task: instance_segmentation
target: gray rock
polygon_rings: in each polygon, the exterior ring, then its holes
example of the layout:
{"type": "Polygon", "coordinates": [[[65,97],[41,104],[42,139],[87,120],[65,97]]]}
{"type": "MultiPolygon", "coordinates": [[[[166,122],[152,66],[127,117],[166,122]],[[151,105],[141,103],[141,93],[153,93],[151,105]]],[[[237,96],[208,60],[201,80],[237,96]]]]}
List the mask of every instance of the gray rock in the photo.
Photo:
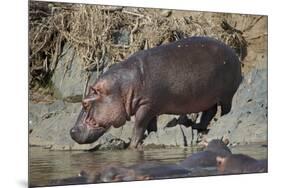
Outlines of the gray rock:
{"type": "Polygon", "coordinates": [[[56,90],[55,93],[57,98],[65,99],[71,101],[77,102],[81,101],[81,100],[86,82],[87,78],[86,70],[85,72],[84,67],[84,63],[81,57],[79,57],[74,48],[70,46],[67,42],[63,49],[63,53],[61,54],[64,54],[59,60],[56,68],[52,77],[52,81],[54,86],[56,90]]]}
{"type": "Polygon", "coordinates": [[[66,103],[60,100],[59,100],[51,104],[34,104],[30,102],[29,107],[29,129],[32,129],[32,133],[30,130],[29,139],[29,144],[32,145],[43,146],[52,149],[60,150],[81,149],[85,150],[95,147],[96,143],[94,144],[79,145],[72,140],[69,133],[70,128],[73,126],[79,113],[80,109],[80,104],[70,103],[66,103]]]}
{"type": "Polygon", "coordinates": [[[131,138],[131,135],[133,131],[134,122],[133,120],[131,121],[126,122],[126,124],[119,128],[117,128],[111,127],[109,131],[108,132],[113,136],[116,138],[123,140],[125,143],[129,143],[131,138]]]}
{"type": "Polygon", "coordinates": [[[172,10],[163,10],[160,12],[161,16],[168,17],[172,14],[172,10]]]}
{"type": "Polygon", "coordinates": [[[61,111],[65,108],[64,102],[59,100],[58,100],[53,103],[48,105],[42,104],[35,104],[31,102],[29,102],[29,130],[32,129],[38,125],[39,125],[42,120],[43,119],[53,115],[61,111]]]}
{"type": "Polygon", "coordinates": [[[162,115],[158,117],[158,120],[157,124],[158,129],[157,132],[152,132],[145,138],[144,142],[144,146],[164,146],[162,145],[169,146],[184,147],[192,144],[196,138],[193,137],[193,135],[191,127],[185,127],[184,125],[180,125],[176,123],[175,118],[177,118],[177,116],[173,115],[162,115]]]}
{"type": "Polygon", "coordinates": [[[42,146],[49,149],[56,150],[89,150],[95,148],[111,150],[114,149],[124,149],[128,144],[130,140],[129,138],[131,134],[132,128],[131,122],[129,122],[121,128],[116,129],[112,128],[103,136],[94,143],[81,145],[72,140],[68,131],[73,127],[77,117],[81,109],[80,103],[69,103],[58,100],[51,104],[35,104],[31,102],[29,104],[29,144],[31,145],[42,146]]]}
{"type": "Polygon", "coordinates": [[[259,70],[255,69],[245,76],[245,77],[233,99],[232,111],[228,114],[219,118],[217,122],[213,122],[210,130],[207,136],[207,139],[210,140],[214,138],[220,138],[222,137],[227,138],[233,143],[239,143],[243,144],[251,142],[267,142],[267,108],[268,104],[267,97],[267,69],[259,70]]]}
{"type": "Polygon", "coordinates": [[[99,140],[99,145],[98,149],[101,150],[119,150],[124,149],[130,144],[128,143],[127,143],[123,140],[115,137],[113,136],[109,133],[107,134],[106,134],[100,139],[99,140]]]}
{"type": "Polygon", "coordinates": [[[125,29],[121,29],[120,31],[117,31],[112,34],[114,44],[121,45],[129,45],[130,39],[130,33],[129,31],[125,29]]]}

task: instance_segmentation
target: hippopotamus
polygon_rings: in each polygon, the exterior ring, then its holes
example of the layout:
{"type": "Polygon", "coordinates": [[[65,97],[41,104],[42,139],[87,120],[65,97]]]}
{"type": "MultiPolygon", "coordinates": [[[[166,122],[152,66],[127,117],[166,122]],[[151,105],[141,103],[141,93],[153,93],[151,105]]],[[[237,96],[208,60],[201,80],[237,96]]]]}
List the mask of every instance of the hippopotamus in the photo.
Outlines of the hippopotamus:
{"type": "Polygon", "coordinates": [[[218,171],[224,174],[229,174],[246,173],[250,173],[267,172],[267,160],[257,160],[249,156],[242,154],[234,154],[224,157],[218,156],[216,160],[217,160],[217,167],[218,171]]]}
{"type": "Polygon", "coordinates": [[[146,130],[148,134],[152,131],[157,131],[157,116],[164,114],[172,114],[179,115],[202,112],[201,121],[196,127],[199,129],[206,129],[209,123],[216,113],[218,105],[221,106],[221,115],[227,114],[231,109],[232,99],[242,79],[241,72],[241,64],[233,49],[218,40],[207,37],[190,37],[167,44],[165,44],[146,50],[139,51],[120,63],[113,65],[105,72],[92,84],[90,84],[88,92],[82,101],[82,109],[74,126],[70,131],[71,136],[77,143],[82,144],[91,143],[95,141],[100,137],[112,126],[117,128],[123,125],[134,115],[135,119],[130,147],[136,148],[142,143],[146,130]]]}
{"type": "Polygon", "coordinates": [[[101,171],[96,174],[95,178],[95,182],[111,182],[126,181],[145,180],[160,179],[169,178],[188,177],[190,171],[176,164],[163,164],[155,162],[145,162],[145,163],[133,165],[126,167],[119,165],[111,165],[107,166],[101,171]]]}
{"type": "Polygon", "coordinates": [[[56,185],[65,185],[82,184],[91,183],[91,181],[89,179],[89,174],[86,172],[82,170],[77,176],[65,178],[64,179],[60,179],[52,180],[48,183],[53,186],[56,185]]]}
{"type": "Polygon", "coordinates": [[[217,157],[224,157],[228,156],[232,154],[230,149],[227,146],[228,143],[227,140],[215,139],[207,143],[205,143],[206,148],[202,151],[195,153],[191,155],[181,162],[180,165],[186,168],[190,169],[197,168],[216,167],[217,165],[217,157]]]}

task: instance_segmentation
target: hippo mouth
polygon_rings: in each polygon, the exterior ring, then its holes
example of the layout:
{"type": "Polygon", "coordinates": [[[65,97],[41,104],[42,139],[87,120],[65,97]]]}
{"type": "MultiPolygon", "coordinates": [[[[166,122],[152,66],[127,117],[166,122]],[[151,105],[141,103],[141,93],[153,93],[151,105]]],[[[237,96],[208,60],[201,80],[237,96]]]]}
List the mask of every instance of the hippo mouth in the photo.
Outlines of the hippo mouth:
{"type": "Polygon", "coordinates": [[[83,120],[87,114],[88,113],[83,110],[81,110],[80,114],[74,127],[70,129],[70,134],[72,139],[78,143],[81,144],[87,144],[92,143],[99,139],[107,130],[110,127],[105,127],[97,125],[93,126],[89,126],[89,125],[83,122],[83,120]]]}
{"type": "Polygon", "coordinates": [[[73,127],[70,131],[71,138],[75,141],[80,144],[87,144],[92,143],[99,139],[106,131],[106,129],[102,127],[90,128],[89,128],[85,126],[75,126],[77,127],[73,127]]]}

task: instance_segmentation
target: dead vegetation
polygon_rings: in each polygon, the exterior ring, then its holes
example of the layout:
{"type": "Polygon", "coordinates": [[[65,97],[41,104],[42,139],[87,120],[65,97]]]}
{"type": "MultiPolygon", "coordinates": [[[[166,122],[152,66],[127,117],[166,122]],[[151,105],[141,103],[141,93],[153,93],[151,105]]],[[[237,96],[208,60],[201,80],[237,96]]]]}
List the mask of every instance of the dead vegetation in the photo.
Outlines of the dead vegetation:
{"type": "Polygon", "coordinates": [[[243,28],[238,29],[234,26],[238,23],[233,21],[230,14],[205,13],[198,12],[151,9],[118,7],[76,4],[34,2],[31,0],[29,13],[29,64],[30,76],[29,85],[31,90],[35,90],[41,87],[49,87],[51,77],[56,68],[58,61],[63,54],[62,49],[66,43],[69,43],[82,58],[86,71],[98,71],[111,64],[120,62],[131,54],[137,51],[149,48],[190,36],[207,35],[223,41],[234,48],[241,60],[246,57],[248,44],[244,37],[243,33],[249,30],[261,17],[256,15],[242,18],[247,21],[243,28]]]}

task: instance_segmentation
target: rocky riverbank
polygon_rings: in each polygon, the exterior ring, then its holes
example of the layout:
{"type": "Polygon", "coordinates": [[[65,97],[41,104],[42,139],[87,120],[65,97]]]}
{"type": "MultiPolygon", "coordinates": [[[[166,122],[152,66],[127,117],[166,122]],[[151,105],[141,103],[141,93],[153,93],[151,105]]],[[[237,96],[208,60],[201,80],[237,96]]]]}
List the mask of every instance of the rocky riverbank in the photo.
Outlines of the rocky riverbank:
{"type": "MultiPolygon", "coordinates": [[[[51,44],[53,48],[42,45],[33,38],[34,47],[30,65],[29,125],[29,145],[34,146],[42,146],[49,149],[58,150],[98,150],[123,149],[128,146],[134,122],[134,118],[118,129],[112,128],[94,144],[79,145],[70,138],[69,131],[74,124],[81,108],[80,102],[88,85],[94,82],[98,75],[104,71],[111,65],[127,57],[133,52],[155,46],[185,37],[196,35],[205,35],[220,39],[234,48],[242,61],[243,73],[244,78],[234,98],[231,112],[220,118],[219,113],[209,126],[209,131],[206,135],[199,134],[189,126],[181,125],[177,115],[162,115],[158,117],[158,131],[148,134],[142,144],[146,147],[183,147],[196,144],[203,139],[210,140],[214,138],[228,138],[231,144],[243,144],[255,142],[267,142],[267,17],[259,16],[175,11],[166,12],[158,9],[155,13],[141,9],[136,9],[140,12],[130,15],[135,9],[111,9],[110,11],[118,11],[115,15],[118,19],[121,15],[126,15],[124,23],[134,22],[129,28],[125,25],[110,34],[111,38],[107,40],[99,38],[95,40],[105,40],[110,47],[98,44],[88,47],[94,51],[91,58],[101,64],[92,64],[87,61],[88,56],[82,53],[84,46],[76,41],[71,34],[64,36],[65,32],[55,28],[53,32],[57,42],[51,44]],[[173,24],[179,25],[173,30],[166,30],[173,24]],[[155,32],[165,38],[165,39],[155,37],[155,32]],[[158,30],[154,24],[161,23],[158,30]],[[44,46],[37,51],[37,46],[44,46]],[[143,14],[137,19],[132,18],[143,14]],[[52,54],[51,58],[45,54],[52,54]],[[134,24],[136,19],[139,24],[134,24]],[[151,32],[149,36],[144,34],[151,32]],[[58,41],[62,41],[58,46],[58,41]],[[109,41],[114,43],[109,45],[109,41]],[[150,32],[149,28],[153,28],[150,32]]],[[[55,24],[61,13],[63,17],[66,10],[55,4],[46,9],[51,9],[54,19],[50,16],[45,20],[49,25],[53,20],[55,24]]],[[[74,15],[89,11],[94,16],[103,14],[104,7],[99,9],[78,8],[72,9],[68,8],[73,11],[74,15]]],[[[194,114],[188,116],[195,122],[200,119],[194,114]]],[[[32,23],[38,21],[32,14],[32,23]]],[[[112,16],[109,11],[107,17],[112,16]]]]}

